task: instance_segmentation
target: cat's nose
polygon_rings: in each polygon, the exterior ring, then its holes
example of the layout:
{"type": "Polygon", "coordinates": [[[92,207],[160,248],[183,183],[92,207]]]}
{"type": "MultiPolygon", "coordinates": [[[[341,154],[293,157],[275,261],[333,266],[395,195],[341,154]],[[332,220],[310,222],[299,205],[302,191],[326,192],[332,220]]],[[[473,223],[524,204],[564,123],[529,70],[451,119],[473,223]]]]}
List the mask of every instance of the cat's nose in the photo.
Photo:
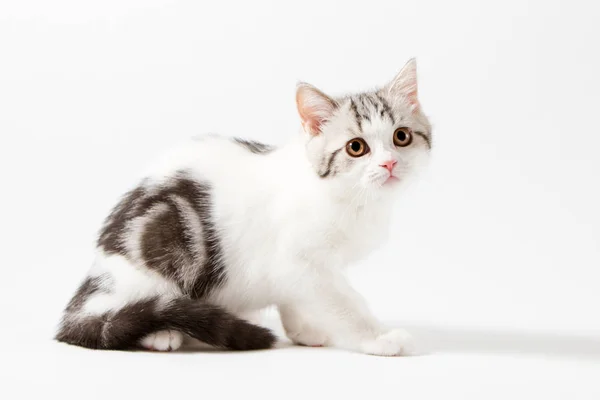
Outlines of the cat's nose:
{"type": "Polygon", "coordinates": [[[380,165],[380,166],[385,168],[391,173],[393,169],[393,168],[397,163],[397,161],[395,160],[389,160],[381,164],[380,165]]]}

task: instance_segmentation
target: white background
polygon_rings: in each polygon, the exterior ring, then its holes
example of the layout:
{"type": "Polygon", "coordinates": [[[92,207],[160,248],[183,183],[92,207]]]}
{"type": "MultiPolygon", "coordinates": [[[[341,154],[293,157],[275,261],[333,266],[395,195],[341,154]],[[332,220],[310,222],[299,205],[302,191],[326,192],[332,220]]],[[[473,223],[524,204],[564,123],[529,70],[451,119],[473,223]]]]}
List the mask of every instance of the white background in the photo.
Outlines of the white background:
{"type": "Polygon", "coordinates": [[[306,394],[318,398],[393,396],[399,398],[598,398],[600,394],[600,130],[597,115],[600,104],[600,14],[592,1],[342,1],[171,1],[163,0],[9,1],[0,1],[0,198],[1,272],[0,277],[2,398],[41,396],[48,398],[144,397],[227,398],[231,395],[296,398],[306,394]],[[376,358],[336,350],[290,348],[243,354],[193,352],[169,354],[94,352],[54,343],[51,339],[61,311],[91,263],[94,238],[104,216],[149,163],[175,142],[208,131],[280,144],[297,133],[299,126],[294,103],[295,82],[303,79],[334,95],[384,84],[413,56],[418,59],[421,100],[434,125],[433,161],[425,177],[398,204],[392,240],[353,272],[353,279],[379,316],[394,325],[408,327],[427,350],[423,356],[407,358],[376,358]]]}

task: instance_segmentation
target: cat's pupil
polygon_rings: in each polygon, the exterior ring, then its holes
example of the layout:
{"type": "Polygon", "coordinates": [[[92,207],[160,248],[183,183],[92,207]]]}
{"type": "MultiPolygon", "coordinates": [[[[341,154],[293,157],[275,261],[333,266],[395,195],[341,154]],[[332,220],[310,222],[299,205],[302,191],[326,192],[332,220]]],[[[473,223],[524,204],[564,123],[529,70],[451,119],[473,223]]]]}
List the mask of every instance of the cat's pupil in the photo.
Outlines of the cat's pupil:
{"type": "Polygon", "coordinates": [[[397,139],[401,142],[405,141],[406,140],[406,136],[405,132],[401,131],[398,131],[397,134],[397,139]]]}
{"type": "Polygon", "coordinates": [[[354,141],[351,145],[351,149],[355,152],[359,152],[361,150],[362,146],[360,142],[356,141],[354,141]]]}

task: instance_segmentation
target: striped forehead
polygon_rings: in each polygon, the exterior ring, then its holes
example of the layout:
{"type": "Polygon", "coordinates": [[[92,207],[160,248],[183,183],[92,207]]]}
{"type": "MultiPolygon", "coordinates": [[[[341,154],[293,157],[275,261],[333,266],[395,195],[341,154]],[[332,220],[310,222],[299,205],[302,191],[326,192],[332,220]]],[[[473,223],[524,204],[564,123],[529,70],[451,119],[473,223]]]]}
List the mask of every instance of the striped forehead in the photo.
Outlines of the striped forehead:
{"type": "Polygon", "coordinates": [[[418,118],[410,118],[410,110],[403,110],[402,104],[397,103],[393,105],[388,99],[378,92],[370,92],[349,96],[339,100],[340,108],[345,110],[346,119],[350,119],[350,126],[348,134],[353,137],[361,136],[367,138],[375,138],[382,135],[399,126],[405,126],[413,129],[415,134],[422,136],[428,147],[431,148],[431,135],[430,128],[418,118]],[[403,111],[407,112],[403,116],[403,111]]]}
{"type": "Polygon", "coordinates": [[[397,120],[402,118],[394,114],[392,109],[388,101],[378,93],[365,93],[357,95],[351,96],[346,99],[348,110],[356,128],[356,132],[352,132],[359,136],[371,136],[375,134],[380,133],[382,128],[390,127],[395,125],[397,120]]]}

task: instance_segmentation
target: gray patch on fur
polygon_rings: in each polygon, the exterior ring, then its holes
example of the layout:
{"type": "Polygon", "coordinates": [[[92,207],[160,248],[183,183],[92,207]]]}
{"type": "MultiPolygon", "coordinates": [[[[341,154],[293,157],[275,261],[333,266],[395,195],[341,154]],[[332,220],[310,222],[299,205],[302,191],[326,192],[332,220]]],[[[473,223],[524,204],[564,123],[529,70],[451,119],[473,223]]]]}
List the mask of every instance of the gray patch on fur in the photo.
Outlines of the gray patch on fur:
{"type": "Polygon", "coordinates": [[[125,245],[124,238],[128,222],[147,211],[140,205],[146,194],[145,190],[141,185],[125,194],[107,218],[100,232],[97,245],[109,253],[114,253],[126,256],[127,252],[125,245]]]}
{"type": "Polygon", "coordinates": [[[75,312],[80,311],[85,303],[93,294],[104,291],[103,289],[103,285],[106,280],[109,279],[107,275],[101,275],[96,277],[87,277],[81,284],[73,297],[68,304],[66,309],[71,312],[75,312]]]}
{"type": "Polygon", "coordinates": [[[121,201],[107,220],[98,240],[98,246],[108,253],[120,254],[132,260],[138,259],[127,244],[131,240],[140,242],[133,244],[140,248],[140,256],[147,267],[156,271],[178,284],[184,293],[194,298],[204,298],[213,290],[223,284],[226,278],[220,241],[213,219],[209,185],[192,180],[185,172],[181,171],[162,185],[140,187],[129,192],[121,201]],[[141,227],[134,226],[141,221],[141,227]]]}
{"type": "Polygon", "coordinates": [[[379,93],[376,93],[375,96],[379,101],[381,107],[380,111],[378,108],[381,117],[387,116],[391,121],[394,126],[395,123],[395,119],[392,112],[391,108],[388,103],[386,99],[382,97],[379,93]]]}
{"type": "Polygon", "coordinates": [[[343,148],[340,148],[331,153],[328,158],[324,157],[322,161],[320,170],[319,175],[321,178],[325,178],[329,176],[335,176],[337,171],[335,169],[335,163],[336,157],[343,148]]]}
{"type": "Polygon", "coordinates": [[[257,154],[266,154],[272,152],[276,147],[266,144],[255,141],[247,140],[239,138],[232,139],[238,144],[245,148],[252,153],[257,154]]]}
{"type": "Polygon", "coordinates": [[[160,299],[155,297],[127,304],[117,310],[109,310],[97,316],[83,313],[83,307],[87,300],[98,292],[107,290],[107,276],[89,277],[83,282],[67,306],[56,337],[57,341],[94,349],[128,349],[138,347],[141,339],[154,332],[169,329],[177,330],[204,342],[218,347],[237,350],[265,349],[272,346],[277,338],[267,329],[253,325],[230,314],[226,310],[202,301],[210,292],[224,283],[226,277],[220,239],[212,216],[211,190],[210,185],[191,179],[186,172],[181,171],[161,185],[147,185],[138,187],[124,196],[107,219],[99,235],[98,246],[109,254],[119,254],[134,262],[141,262],[179,285],[185,295],[158,307],[160,299]]]}
{"type": "Polygon", "coordinates": [[[415,132],[413,133],[423,138],[425,141],[429,149],[431,149],[431,139],[427,135],[422,132],[415,132]]]}
{"type": "Polygon", "coordinates": [[[356,104],[352,98],[350,98],[350,108],[355,118],[358,127],[360,132],[362,133],[362,117],[358,110],[358,108],[356,104]]]}

